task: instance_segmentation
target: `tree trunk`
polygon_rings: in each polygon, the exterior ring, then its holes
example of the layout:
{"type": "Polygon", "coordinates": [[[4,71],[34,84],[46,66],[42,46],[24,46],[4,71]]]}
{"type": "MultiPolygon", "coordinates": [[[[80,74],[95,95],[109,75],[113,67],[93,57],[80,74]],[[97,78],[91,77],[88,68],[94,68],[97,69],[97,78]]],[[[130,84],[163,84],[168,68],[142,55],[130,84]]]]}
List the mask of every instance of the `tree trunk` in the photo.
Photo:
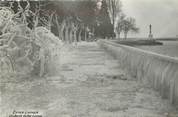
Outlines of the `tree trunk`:
{"type": "Polygon", "coordinates": [[[57,16],[56,14],[56,21],[58,32],[58,36],[60,40],[60,37],[62,41],[62,34],[61,36],[62,28],[61,30],[59,29],[63,27],[60,27],[57,16]]]}
{"type": "Polygon", "coordinates": [[[113,16],[113,30],[112,39],[114,39],[115,31],[115,20],[113,16]]]}
{"type": "Polygon", "coordinates": [[[68,42],[68,30],[69,30],[67,25],[65,28],[65,42],[68,42]]]}
{"type": "Polygon", "coordinates": [[[85,29],[84,34],[84,39],[86,42],[87,38],[87,34],[85,29]]]}
{"type": "Polygon", "coordinates": [[[60,31],[61,35],[60,33],[62,41],[64,41],[64,33],[65,25],[65,21],[63,21],[61,25],[61,30],[60,31]]]}
{"type": "Polygon", "coordinates": [[[124,32],[124,38],[126,41],[127,37],[128,32],[124,32]]]}
{"type": "Polygon", "coordinates": [[[52,13],[49,18],[49,23],[48,21],[49,25],[49,29],[51,32],[51,26],[54,13],[52,13]]]}
{"type": "Polygon", "coordinates": [[[120,33],[119,31],[118,35],[119,41],[120,39],[120,33]]]}
{"type": "Polygon", "coordinates": [[[81,42],[81,36],[82,30],[80,29],[78,37],[79,42],[81,42]]]}
{"type": "Polygon", "coordinates": [[[113,17],[112,15],[113,19],[112,17],[113,23],[113,32],[112,39],[114,39],[115,31],[115,14],[116,10],[115,12],[115,5],[113,0],[112,2],[112,9],[113,15],[112,13],[113,17]]]}
{"type": "Polygon", "coordinates": [[[64,41],[64,29],[65,28],[61,29],[60,34],[59,34],[61,38],[62,41],[64,41]]]}
{"type": "Polygon", "coordinates": [[[74,42],[76,46],[77,44],[77,30],[75,30],[74,33],[74,42]]]}
{"type": "Polygon", "coordinates": [[[117,32],[116,38],[120,39],[120,32],[117,32]]]}
{"type": "Polygon", "coordinates": [[[68,43],[71,43],[71,30],[69,26],[68,33],[68,43]]]}

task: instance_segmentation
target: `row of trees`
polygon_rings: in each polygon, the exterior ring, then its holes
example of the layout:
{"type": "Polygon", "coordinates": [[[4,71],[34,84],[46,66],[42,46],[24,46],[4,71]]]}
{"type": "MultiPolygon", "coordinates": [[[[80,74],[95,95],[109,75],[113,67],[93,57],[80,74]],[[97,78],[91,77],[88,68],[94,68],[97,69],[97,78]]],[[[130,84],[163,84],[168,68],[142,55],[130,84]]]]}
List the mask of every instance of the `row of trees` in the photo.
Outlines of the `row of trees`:
{"type": "Polygon", "coordinates": [[[121,0],[103,0],[103,2],[106,2],[107,6],[107,11],[108,9],[109,16],[111,20],[111,22],[113,26],[114,33],[116,34],[116,38],[119,38],[120,40],[120,36],[123,31],[124,34],[124,38],[126,39],[129,32],[136,32],[136,34],[139,30],[138,26],[137,28],[136,25],[136,20],[134,18],[130,17],[128,17],[123,13],[122,8],[122,4],[121,0]]]}
{"type": "MultiPolygon", "coordinates": [[[[122,8],[122,4],[121,0],[97,0],[95,1],[91,0],[87,0],[85,1],[77,1],[73,2],[59,1],[29,1],[29,3],[31,7],[30,9],[39,17],[38,25],[44,25],[62,40],[64,41],[71,42],[75,41],[74,42],[82,40],[89,40],[87,39],[95,36],[96,37],[100,37],[104,38],[109,37],[115,38],[120,38],[121,33],[125,34],[124,35],[125,40],[126,39],[129,32],[138,32],[139,30],[136,26],[136,22],[134,18],[130,17],[128,17],[123,13],[122,8]]],[[[37,16],[29,16],[27,21],[30,22],[37,16]]],[[[13,4],[13,11],[17,11],[18,7],[16,4],[13,4]]],[[[30,27],[34,27],[35,23],[34,22],[30,23],[29,22],[30,27]]],[[[25,4],[26,2],[21,1],[22,6],[26,6],[25,4]]]]}
{"type": "MultiPolygon", "coordinates": [[[[138,33],[139,29],[136,25],[136,21],[133,17],[128,17],[123,13],[122,8],[122,4],[121,0],[99,0],[95,1],[91,0],[86,0],[88,1],[68,2],[61,1],[59,2],[55,1],[51,2],[47,2],[48,6],[42,9],[48,8],[46,9],[54,12],[49,14],[53,14],[55,15],[51,15],[52,22],[53,26],[52,25],[53,30],[52,31],[57,35],[64,41],[71,42],[75,41],[74,42],[82,40],[87,40],[93,36],[106,38],[107,37],[117,38],[121,39],[121,33],[125,34],[124,35],[125,40],[126,39],[129,32],[133,32],[138,33]],[[58,30],[57,32],[55,31],[58,30]]],[[[40,3],[45,5],[45,2],[40,3]]]]}
{"type": "Polygon", "coordinates": [[[83,40],[85,40],[86,41],[88,36],[89,30],[90,32],[89,28],[76,16],[74,17],[70,16],[72,17],[68,17],[64,18],[62,22],[60,24],[59,22],[60,18],[59,20],[59,16],[56,15],[55,18],[55,22],[57,25],[58,35],[59,37],[62,41],[70,43],[75,42],[76,45],[76,42],[83,40]]]}
{"type": "Polygon", "coordinates": [[[67,43],[70,43],[75,42],[75,44],[77,44],[76,42],[83,40],[83,41],[87,41],[90,36],[93,35],[92,32],[93,27],[92,25],[93,15],[86,16],[85,13],[89,14],[94,14],[92,10],[91,9],[94,2],[90,1],[91,2],[74,2],[56,1],[52,1],[51,4],[52,5],[46,8],[49,10],[51,10],[55,12],[53,17],[52,18],[52,32],[56,34],[61,40],[67,43]],[[83,10],[84,8],[89,10],[83,10]],[[78,7],[79,6],[81,7],[78,7]],[[81,12],[82,11],[84,12],[81,12]],[[91,12],[88,12],[89,11],[91,12]]]}
{"type": "MultiPolygon", "coordinates": [[[[76,2],[78,3],[73,2],[55,1],[28,1],[30,2],[22,1],[18,2],[14,1],[16,2],[3,2],[3,5],[7,6],[11,6],[11,7],[15,13],[19,11],[19,3],[22,7],[26,7],[30,6],[29,11],[31,11],[32,12],[28,14],[27,21],[28,26],[32,29],[37,26],[43,26],[50,30],[51,31],[62,40],[69,43],[83,40],[87,40],[91,33],[92,28],[91,23],[94,16],[90,17],[91,19],[88,21],[89,18],[87,18],[82,15],[86,13],[79,14],[79,11],[81,11],[80,7],[75,7],[78,6],[82,6],[86,7],[88,3],[94,3],[92,2],[76,2]]],[[[92,7],[90,6],[88,12],[92,7]]],[[[22,8],[20,9],[24,9],[26,8],[22,8]]]]}

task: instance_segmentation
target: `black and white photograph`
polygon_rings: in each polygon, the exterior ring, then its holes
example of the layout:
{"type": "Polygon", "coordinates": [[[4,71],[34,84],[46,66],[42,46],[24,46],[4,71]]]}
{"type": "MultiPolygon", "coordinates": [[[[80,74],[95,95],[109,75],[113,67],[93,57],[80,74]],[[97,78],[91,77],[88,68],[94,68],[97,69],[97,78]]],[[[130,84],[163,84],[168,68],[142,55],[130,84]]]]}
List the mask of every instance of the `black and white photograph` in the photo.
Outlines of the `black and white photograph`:
{"type": "Polygon", "coordinates": [[[178,0],[0,0],[0,117],[178,117],[178,0]]]}

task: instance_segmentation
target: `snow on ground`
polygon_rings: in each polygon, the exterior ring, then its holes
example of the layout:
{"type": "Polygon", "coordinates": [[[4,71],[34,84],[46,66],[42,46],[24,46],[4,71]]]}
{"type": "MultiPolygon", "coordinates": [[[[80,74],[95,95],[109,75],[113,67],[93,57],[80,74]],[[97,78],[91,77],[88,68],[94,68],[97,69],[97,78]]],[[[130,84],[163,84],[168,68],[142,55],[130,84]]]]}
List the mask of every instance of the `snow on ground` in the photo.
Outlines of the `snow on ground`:
{"type": "Polygon", "coordinates": [[[53,73],[43,78],[26,76],[27,77],[8,78],[3,80],[0,85],[1,98],[0,108],[1,106],[1,117],[8,117],[14,110],[19,111],[26,111],[33,110],[38,111],[42,113],[43,117],[178,117],[178,112],[176,112],[175,108],[170,105],[168,101],[161,99],[158,93],[154,91],[149,85],[136,82],[136,79],[130,77],[122,71],[117,61],[111,57],[101,49],[100,49],[95,42],[87,43],[82,42],[76,47],[66,46],[62,48],[60,56],[60,60],[56,60],[56,68],[53,73]]]}

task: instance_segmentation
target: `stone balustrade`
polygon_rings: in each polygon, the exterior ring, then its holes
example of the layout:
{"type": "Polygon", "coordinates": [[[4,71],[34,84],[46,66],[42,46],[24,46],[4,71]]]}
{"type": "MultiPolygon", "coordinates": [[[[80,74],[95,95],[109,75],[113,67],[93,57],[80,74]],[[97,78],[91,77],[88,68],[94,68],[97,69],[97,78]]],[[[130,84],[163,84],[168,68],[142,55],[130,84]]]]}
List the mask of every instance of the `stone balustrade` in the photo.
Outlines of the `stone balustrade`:
{"type": "Polygon", "coordinates": [[[100,40],[99,39],[98,44],[113,56],[117,59],[123,69],[127,71],[131,76],[137,78],[139,82],[146,83],[150,83],[151,86],[161,94],[162,97],[165,98],[169,99],[170,103],[175,104],[173,105],[178,105],[178,58],[171,57],[164,55],[158,54],[153,52],[142,50],[137,48],[119,44],[105,40],[100,40]]]}

